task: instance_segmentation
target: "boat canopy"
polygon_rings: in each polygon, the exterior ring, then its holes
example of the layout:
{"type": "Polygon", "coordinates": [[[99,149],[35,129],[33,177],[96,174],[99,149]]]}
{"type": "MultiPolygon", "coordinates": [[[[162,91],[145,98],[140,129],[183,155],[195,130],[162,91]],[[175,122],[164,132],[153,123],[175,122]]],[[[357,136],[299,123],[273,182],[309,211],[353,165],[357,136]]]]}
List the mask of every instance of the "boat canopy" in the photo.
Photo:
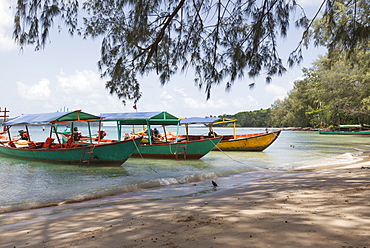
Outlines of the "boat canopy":
{"type": "Polygon", "coordinates": [[[216,120],[220,120],[220,118],[218,117],[191,117],[189,118],[181,119],[180,124],[206,124],[215,122],[216,120]]]}
{"type": "Polygon", "coordinates": [[[198,124],[212,124],[212,125],[225,123],[236,122],[236,119],[228,119],[217,117],[191,117],[189,118],[181,119],[180,123],[181,125],[198,124]]]}
{"type": "Polygon", "coordinates": [[[24,125],[49,125],[55,123],[73,122],[90,121],[99,121],[103,119],[101,117],[86,113],[79,110],[75,110],[77,111],[61,112],[48,113],[38,114],[33,114],[21,115],[5,122],[2,124],[3,126],[24,125]]]}
{"type": "Polygon", "coordinates": [[[211,133],[215,138],[216,134],[213,128],[214,125],[228,123],[233,123],[233,131],[234,139],[236,139],[236,123],[237,119],[229,119],[217,117],[203,117],[205,118],[199,117],[189,117],[191,118],[186,118],[181,120],[180,123],[181,125],[185,125],[186,131],[187,139],[189,139],[188,136],[189,131],[188,129],[190,124],[203,124],[209,127],[211,133]]]}
{"type": "Polygon", "coordinates": [[[180,120],[180,119],[164,111],[165,112],[143,112],[121,113],[104,113],[100,114],[100,118],[105,118],[101,121],[117,121],[121,125],[178,125],[180,120]]]}

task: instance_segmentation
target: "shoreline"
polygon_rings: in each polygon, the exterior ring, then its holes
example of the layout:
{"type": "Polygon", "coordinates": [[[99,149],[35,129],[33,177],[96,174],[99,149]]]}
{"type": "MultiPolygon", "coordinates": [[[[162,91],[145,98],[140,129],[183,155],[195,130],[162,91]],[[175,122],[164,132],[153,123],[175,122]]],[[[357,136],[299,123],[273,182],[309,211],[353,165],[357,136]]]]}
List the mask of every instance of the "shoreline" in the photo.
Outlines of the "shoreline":
{"type": "MultiPolygon", "coordinates": [[[[144,202],[166,200],[197,197],[213,193],[213,191],[226,190],[242,186],[247,186],[256,182],[298,174],[307,173],[333,168],[343,167],[349,164],[340,162],[339,164],[325,165],[287,170],[282,170],[248,171],[237,173],[226,174],[219,177],[205,179],[198,181],[156,187],[144,188],[138,190],[115,194],[77,199],[72,199],[50,203],[44,205],[34,206],[18,207],[11,211],[0,211],[0,226],[19,222],[30,217],[35,218],[40,215],[44,216],[59,213],[70,212],[82,209],[89,209],[99,207],[103,207],[126,204],[135,204],[144,202]],[[216,180],[221,186],[216,189],[211,186],[211,180],[216,180]],[[170,192],[176,192],[171,194],[170,192]]],[[[350,154],[354,157],[350,165],[360,163],[366,161],[370,161],[369,152],[362,152],[362,155],[358,155],[350,154]]]]}
{"type": "MultiPolygon", "coordinates": [[[[57,213],[50,215],[43,215],[16,223],[0,226],[0,247],[150,247],[278,247],[370,247],[370,218],[369,214],[370,188],[370,161],[366,160],[340,167],[256,181],[249,185],[226,189],[195,197],[123,204],[57,213]]],[[[47,209],[39,209],[40,213],[47,209]]]]}

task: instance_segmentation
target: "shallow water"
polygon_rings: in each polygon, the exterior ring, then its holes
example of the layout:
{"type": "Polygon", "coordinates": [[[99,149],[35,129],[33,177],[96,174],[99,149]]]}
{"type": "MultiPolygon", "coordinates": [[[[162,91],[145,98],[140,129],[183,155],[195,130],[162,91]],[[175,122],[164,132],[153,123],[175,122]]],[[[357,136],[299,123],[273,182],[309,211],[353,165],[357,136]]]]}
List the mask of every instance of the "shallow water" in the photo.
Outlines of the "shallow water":
{"type": "MultiPolygon", "coordinates": [[[[359,161],[358,155],[363,151],[369,150],[369,136],[358,136],[320,135],[316,132],[299,132],[283,131],[277,140],[263,152],[226,152],[212,151],[200,160],[188,160],[180,161],[131,158],[119,167],[105,166],[80,167],[75,165],[30,161],[0,156],[0,213],[60,204],[67,202],[74,202],[100,198],[111,195],[116,195],[128,201],[134,201],[169,198],[205,193],[212,190],[211,180],[216,180],[220,188],[228,188],[247,183],[257,179],[279,175],[299,169],[308,169],[342,165],[359,161]]],[[[43,131],[41,127],[31,127],[30,132],[33,140],[44,140],[48,134],[48,130],[43,131]]],[[[239,128],[237,133],[247,133],[264,132],[264,129],[239,128]]],[[[116,139],[115,127],[105,127],[108,134],[107,138],[116,139]]],[[[232,128],[216,128],[217,134],[232,134],[232,128]]],[[[193,133],[206,134],[209,129],[202,127],[192,129],[193,133]]],[[[80,128],[83,133],[87,133],[85,126],[80,128]]],[[[171,132],[176,129],[166,128],[171,132]]]]}

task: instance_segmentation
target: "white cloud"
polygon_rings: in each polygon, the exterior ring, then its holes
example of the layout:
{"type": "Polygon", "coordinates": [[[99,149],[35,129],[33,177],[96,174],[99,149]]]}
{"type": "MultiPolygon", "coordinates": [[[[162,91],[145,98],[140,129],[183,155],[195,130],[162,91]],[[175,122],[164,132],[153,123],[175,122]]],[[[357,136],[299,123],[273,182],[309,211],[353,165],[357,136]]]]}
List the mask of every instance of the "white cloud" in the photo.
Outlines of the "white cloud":
{"type": "Polygon", "coordinates": [[[215,100],[211,99],[207,101],[203,99],[199,100],[194,98],[187,97],[181,100],[184,102],[184,106],[197,116],[201,116],[204,114],[198,114],[203,112],[206,116],[207,115],[218,113],[223,109],[229,109],[230,107],[230,102],[229,102],[224,99],[219,99],[215,100]]]}
{"type": "Polygon", "coordinates": [[[244,109],[244,111],[247,109],[254,108],[259,106],[259,102],[253,97],[251,96],[247,96],[244,98],[239,98],[232,100],[232,105],[237,109],[244,109]]]}
{"type": "Polygon", "coordinates": [[[275,95],[284,95],[284,97],[287,93],[287,90],[284,88],[275,84],[269,84],[265,86],[265,88],[267,92],[272,94],[275,95]]]}
{"type": "Polygon", "coordinates": [[[174,92],[176,92],[185,97],[189,96],[188,95],[186,92],[186,89],[184,88],[179,88],[175,87],[174,89],[173,87],[174,92]]]}
{"type": "Polygon", "coordinates": [[[0,50],[1,52],[8,51],[12,50],[16,48],[16,46],[13,41],[11,36],[12,32],[13,23],[12,22],[13,19],[9,3],[5,1],[0,1],[0,17],[1,15],[0,22],[0,50]]]}
{"type": "Polygon", "coordinates": [[[50,81],[46,79],[43,79],[34,85],[28,85],[21,82],[17,82],[17,91],[20,96],[28,100],[46,100],[50,98],[51,92],[50,87],[49,89],[50,81]]]}
{"type": "Polygon", "coordinates": [[[173,96],[167,91],[162,91],[160,95],[161,100],[162,99],[169,100],[173,99],[173,96]]]}
{"type": "Polygon", "coordinates": [[[85,70],[81,71],[77,71],[73,74],[68,75],[62,71],[57,77],[58,84],[61,90],[66,93],[77,94],[81,94],[81,93],[85,94],[100,91],[104,86],[104,82],[100,78],[99,74],[93,71],[89,70],[85,70]]]}

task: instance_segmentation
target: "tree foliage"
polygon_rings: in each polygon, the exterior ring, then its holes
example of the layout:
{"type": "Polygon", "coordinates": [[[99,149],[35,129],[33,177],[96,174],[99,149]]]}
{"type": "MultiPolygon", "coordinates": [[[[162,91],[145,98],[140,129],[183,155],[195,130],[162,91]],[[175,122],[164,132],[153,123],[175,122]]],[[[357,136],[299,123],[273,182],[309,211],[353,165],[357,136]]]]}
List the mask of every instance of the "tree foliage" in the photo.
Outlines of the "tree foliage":
{"type": "Polygon", "coordinates": [[[368,4],[368,0],[323,0],[323,5],[318,11],[323,10],[328,33],[323,40],[319,26],[313,30],[310,22],[296,1],[276,0],[195,0],[191,1],[157,0],[146,1],[140,0],[84,0],[80,6],[80,0],[18,0],[15,15],[14,39],[21,46],[34,45],[36,50],[44,48],[49,39],[49,34],[54,22],[58,19],[58,28],[62,29],[66,27],[71,35],[78,34],[85,38],[102,38],[101,55],[98,65],[102,76],[107,78],[106,88],[123,100],[138,100],[141,96],[140,87],[137,77],[152,72],[156,72],[162,84],[168,83],[175,73],[185,72],[190,68],[195,72],[194,81],[198,87],[205,90],[207,99],[211,96],[211,87],[224,81],[229,89],[236,80],[246,76],[255,77],[263,73],[266,74],[266,81],[270,82],[272,76],[284,73],[286,69],[278,52],[277,38],[286,36],[290,23],[294,22],[295,26],[303,28],[302,41],[292,53],[289,59],[289,65],[302,61],[302,46],[308,45],[311,38],[315,39],[315,44],[324,44],[334,48],[339,44],[344,44],[348,48],[367,39],[369,35],[369,8],[365,8],[368,4]],[[346,11],[342,13],[342,6],[346,6],[346,11]],[[82,19],[82,25],[77,21],[82,19]]]}
{"type": "Polygon", "coordinates": [[[314,28],[310,31],[310,35],[306,37],[314,37],[315,43],[327,47],[329,52],[329,58],[330,56],[337,53],[338,48],[341,52],[346,54],[347,58],[351,58],[354,50],[369,50],[370,14],[370,1],[347,0],[341,0],[339,1],[327,1],[326,11],[323,14],[322,18],[318,19],[314,24],[314,28]]]}
{"type": "Polygon", "coordinates": [[[305,79],[296,81],[292,90],[286,99],[275,102],[272,108],[272,114],[273,125],[283,124],[283,126],[319,126],[321,124],[325,126],[336,126],[340,124],[370,124],[370,56],[370,51],[365,51],[361,50],[354,50],[351,61],[346,59],[347,54],[336,49],[337,53],[330,56],[324,56],[315,62],[313,68],[303,70],[305,79]]]}
{"type": "Polygon", "coordinates": [[[321,124],[325,126],[336,126],[340,124],[370,124],[369,112],[370,86],[370,61],[369,36],[370,1],[336,1],[335,4],[328,2],[327,10],[322,17],[311,24],[314,28],[311,34],[315,39],[315,43],[328,46],[328,54],[317,60],[310,69],[304,69],[304,79],[296,81],[293,89],[283,101],[277,101],[273,107],[271,116],[273,124],[282,124],[286,126],[317,126],[321,124]]]}
{"type": "Polygon", "coordinates": [[[220,116],[220,118],[224,118],[237,119],[237,124],[238,126],[247,127],[269,127],[270,125],[270,115],[271,109],[259,109],[261,110],[247,111],[243,112],[239,112],[233,115],[224,115],[220,116]]]}

